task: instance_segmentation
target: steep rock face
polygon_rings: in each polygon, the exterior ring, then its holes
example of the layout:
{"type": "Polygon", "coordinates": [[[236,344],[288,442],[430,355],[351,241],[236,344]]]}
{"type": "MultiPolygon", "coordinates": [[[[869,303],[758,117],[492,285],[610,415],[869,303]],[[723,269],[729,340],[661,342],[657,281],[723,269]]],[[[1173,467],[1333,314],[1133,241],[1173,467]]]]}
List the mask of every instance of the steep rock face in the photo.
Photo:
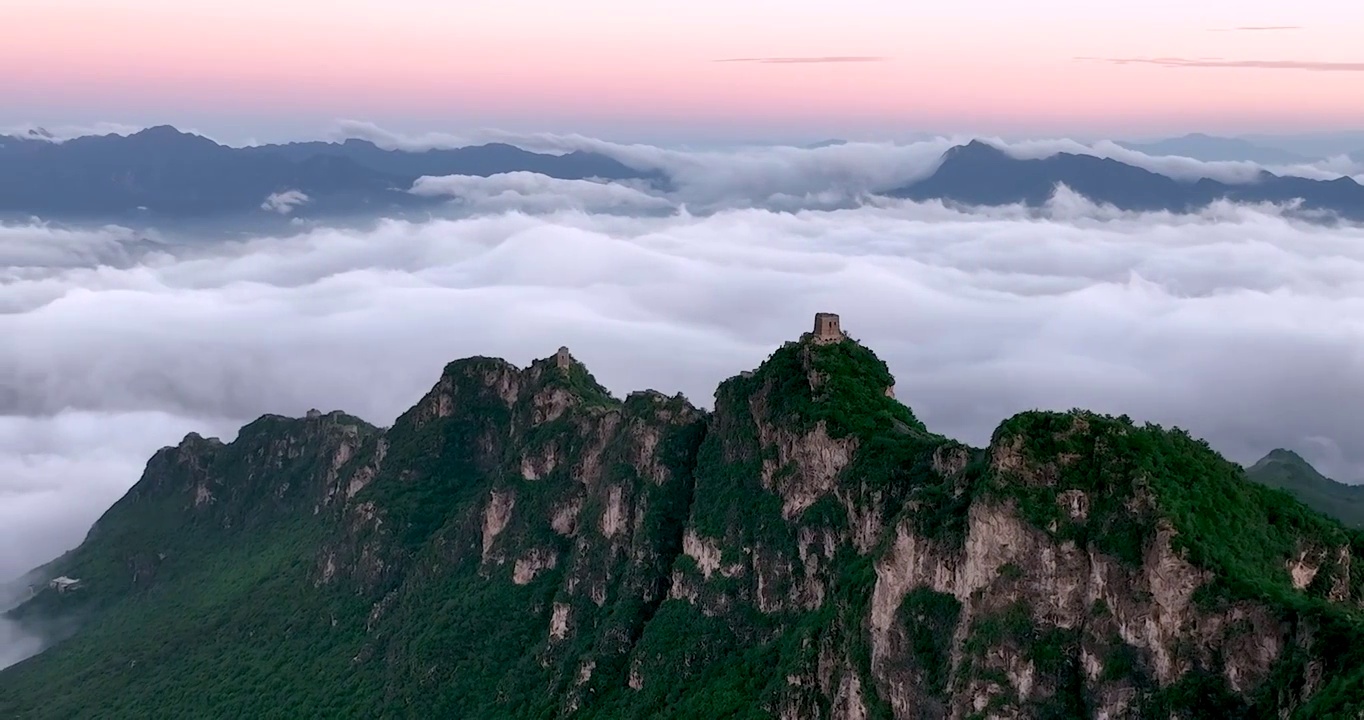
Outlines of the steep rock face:
{"type": "Polygon", "coordinates": [[[682,687],[706,688],[695,694],[712,702],[684,703],[674,712],[738,712],[787,717],[874,717],[884,707],[873,686],[865,625],[873,574],[872,561],[890,523],[913,496],[942,491],[959,497],[968,461],[968,449],[926,432],[910,411],[887,392],[894,381],[875,355],[853,342],[817,343],[808,338],[785,346],[755,372],[727,380],[718,391],[710,432],[698,455],[696,496],[680,559],[673,569],[672,599],[659,611],[662,620],[647,628],[633,661],[639,703],[654,712],[682,687]],[[726,675],[748,675],[760,666],[772,673],[742,694],[731,694],[726,675]],[[695,635],[679,659],[672,635],[684,626],[695,635]]]}
{"type": "MultiPolygon", "coordinates": [[[[878,558],[870,621],[873,670],[896,718],[936,715],[1148,717],[1190,713],[1200,717],[1290,712],[1315,691],[1313,656],[1332,655],[1329,649],[1301,641],[1315,630],[1324,601],[1351,603],[1348,561],[1331,564],[1332,578],[1310,586],[1290,574],[1307,537],[1322,557],[1349,558],[1351,538],[1338,527],[1300,510],[1282,517],[1219,517],[1218,512],[1263,512],[1271,506],[1251,502],[1257,492],[1202,446],[1185,436],[1079,412],[1067,414],[1024,414],[1002,425],[986,454],[988,465],[968,511],[964,539],[956,544],[933,539],[911,518],[902,519],[886,552],[878,558]],[[938,634],[938,642],[924,642],[925,626],[952,630],[938,634]],[[1206,465],[1196,470],[1175,459],[1206,465]]],[[[1338,659],[1339,673],[1358,669],[1338,659]]]]}
{"type": "Polygon", "coordinates": [[[89,591],[81,596],[84,602],[101,603],[118,601],[123,591],[147,588],[160,572],[192,573],[202,550],[211,550],[237,535],[269,535],[279,531],[281,522],[309,513],[336,491],[340,470],[351,462],[358,447],[378,436],[377,428],[343,413],[335,412],[296,419],[268,415],[242,428],[231,444],[190,433],[179,445],[159,450],[149,461],[139,482],[93,526],[81,547],[61,559],[48,571],[86,579],[89,591]]]}
{"type": "Polygon", "coordinates": [[[1358,606],[1359,583],[1348,574],[1352,539],[1338,527],[1295,506],[1276,508],[1203,445],[1181,434],[1080,412],[1023,414],[1003,424],[988,448],[980,452],[930,434],[901,406],[880,401],[891,382],[877,361],[856,344],[800,344],[783,347],[762,369],[721,385],[708,437],[698,454],[696,495],[668,600],[635,649],[630,684],[637,707],[677,716],[732,712],[787,717],[1107,717],[1271,715],[1301,711],[1320,689],[1323,661],[1339,676],[1358,671],[1358,658],[1312,643],[1329,602],[1358,606]],[[1316,578],[1323,558],[1331,558],[1331,579],[1316,578]],[[690,641],[679,651],[674,640],[684,627],[690,641]]]}
{"type": "Polygon", "coordinates": [[[267,415],[227,445],[195,436],[154,456],[141,483],[97,524],[88,543],[44,570],[84,573],[88,593],[40,594],[14,614],[27,622],[85,609],[79,634],[0,676],[0,716],[133,716],[163,705],[171,716],[407,717],[692,718],[1348,717],[1364,708],[1364,576],[1353,564],[1364,538],[1243,477],[1240,470],[1185,433],[1087,413],[1024,413],[1004,422],[983,450],[934,435],[892,393],[893,377],[871,351],[842,334],[787,343],[757,369],[721,383],[712,414],[653,391],[615,399],[571,356],[554,356],[522,368],[488,357],[450,363],[432,390],[384,432],[338,413],[291,420],[267,415]]]}
{"type": "Polygon", "coordinates": [[[501,656],[505,669],[494,679],[525,704],[568,712],[596,684],[624,683],[623,657],[667,590],[667,570],[682,545],[682,520],[692,492],[691,466],[706,416],[684,400],[646,391],[617,402],[575,361],[565,368],[545,359],[522,371],[499,361],[476,359],[450,364],[436,388],[397,422],[386,438],[391,447],[369,488],[357,494],[341,536],[324,547],[318,562],[320,579],[333,584],[350,580],[374,604],[365,625],[370,639],[363,652],[381,658],[393,677],[419,679],[390,700],[437,713],[497,703],[485,687],[492,675],[462,686],[466,665],[501,656]],[[482,623],[483,628],[467,635],[457,629],[482,623]]]}

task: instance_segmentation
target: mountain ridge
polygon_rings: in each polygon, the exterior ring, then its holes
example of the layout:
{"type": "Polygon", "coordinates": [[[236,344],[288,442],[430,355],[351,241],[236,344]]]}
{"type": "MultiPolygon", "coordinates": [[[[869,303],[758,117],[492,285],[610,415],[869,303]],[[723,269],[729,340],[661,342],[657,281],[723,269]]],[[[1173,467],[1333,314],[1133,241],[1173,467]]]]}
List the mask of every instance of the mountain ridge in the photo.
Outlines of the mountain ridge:
{"type": "Polygon", "coordinates": [[[366,140],[232,147],[163,124],[126,135],[83,136],[61,142],[0,136],[0,213],[20,213],[65,219],[129,216],[133,218],[207,218],[280,212],[266,204],[272,195],[297,191],[306,197],[284,214],[328,216],[364,213],[402,212],[435,205],[438,201],[407,192],[422,175],[488,175],[525,170],[563,179],[659,179],[656,174],[638,171],[603,155],[581,152],[558,155],[537,154],[504,143],[420,152],[385,150],[366,140]]]}
{"type": "Polygon", "coordinates": [[[1218,200],[1255,203],[1267,202],[1283,204],[1300,202],[1300,210],[1333,213],[1350,220],[1364,219],[1364,187],[1348,176],[1324,181],[1260,172],[1254,182],[1233,184],[1206,178],[1186,182],[1109,158],[1062,152],[1038,159],[1018,159],[988,142],[977,140],[947,150],[934,174],[889,192],[892,196],[920,201],[945,200],[971,206],[993,206],[1021,204],[1033,207],[1044,205],[1062,185],[1097,203],[1112,205],[1120,210],[1192,213],[1218,200]]]}
{"type": "Polygon", "coordinates": [[[1182,136],[1140,142],[1128,141],[1117,143],[1124,147],[1150,155],[1181,156],[1210,162],[1227,161],[1244,161],[1280,165],[1303,164],[1322,159],[1277,148],[1243,139],[1210,135],[1206,133],[1190,133],[1182,136]]]}
{"type": "MultiPolygon", "coordinates": [[[[368,140],[312,141],[235,148],[163,124],[127,135],[84,136],[57,143],[38,138],[0,137],[0,213],[62,220],[115,219],[133,223],[172,220],[214,220],[250,218],[284,224],[296,219],[412,214],[438,207],[444,200],[410,193],[414,181],[423,176],[473,175],[484,176],[526,171],[561,179],[641,182],[663,193],[673,190],[673,178],[660,169],[637,169],[605,154],[579,151],[558,155],[531,152],[506,143],[417,151],[383,149],[368,140]]],[[[1187,182],[1108,158],[1064,152],[1038,159],[1018,159],[986,142],[977,140],[947,149],[934,173],[916,182],[884,190],[886,195],[923,201],[938,200],[973,206],[1020,204],[1037,207],[1046,204],[1060,184],[1096,202],[1134,211],[1194,212],[1218,200],[1254,203],[1301,204],[1294,212],[1310,220],[1323,213],[1351,220],[1364,220],[1364,187],[1349,177],[1321,180],[1261,173],[1252,183],[1228,183],[1207,179],[1187,182]]]]}
{"type": "Polygon", "coordinates": [[[432,389],[385,430],[340,413],[261,417],[230,444],[192,435],[156,454],[133,490],[101,519],[87,542],[47,568],[85,583],[67,594],[46,589],[10,616],[37,628],[45,620],[85,613],[76,634],[0,674],[0,716],[67,717],[97,710],[103,717],[826,717],[830,718],[1143,716],[1344,717],[1364,709],[1364,575],[1350,569],[1364,539],[1281,493],[1246,481],[1243,471],[1185,433],[1081,411],[1021,413],[1000,423],[987,448],[974,448],[930,432],[895,395],[888,367],[826,314],[803,336],[776,349],[758,368],[720,382],[711,412],[654,390],[614,398],[566,348],[523,367],[478,356],[448,363],[432,389]]]}

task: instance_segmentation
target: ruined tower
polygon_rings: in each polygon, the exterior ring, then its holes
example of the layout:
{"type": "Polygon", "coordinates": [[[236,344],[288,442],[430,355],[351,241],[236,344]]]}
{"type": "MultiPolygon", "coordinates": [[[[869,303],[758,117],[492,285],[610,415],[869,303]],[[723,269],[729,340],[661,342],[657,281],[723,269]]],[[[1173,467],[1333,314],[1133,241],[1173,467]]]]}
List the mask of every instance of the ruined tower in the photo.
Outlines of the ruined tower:
{"type": "Polygon", "coordinates": [[[557,367],[563,370],[569,370],[571,363],[571,357],[569,350],[566,346],[561,346],[558,350],[555,356],[555,362],[557,367]]]}
{"type": "Polygon", "coordinates": [[[846,335],[841,330],[839,316],[833,313],[816,313],[814,323],[813,338],[816,343],[823,344],[838,342],[845,339],[846,335]]]}

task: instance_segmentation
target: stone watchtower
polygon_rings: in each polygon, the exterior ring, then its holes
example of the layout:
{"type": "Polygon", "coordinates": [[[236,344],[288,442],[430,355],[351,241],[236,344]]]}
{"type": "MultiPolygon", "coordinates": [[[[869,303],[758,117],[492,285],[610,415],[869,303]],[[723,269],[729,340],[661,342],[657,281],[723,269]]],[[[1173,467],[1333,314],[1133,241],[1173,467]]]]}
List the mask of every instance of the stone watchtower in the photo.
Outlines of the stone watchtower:
{"type": "Polygon", "coordinates": [[[841,331],[839,315],[832,313],[816,313],[814,322],[813,339],[818,344],[828,344],[842,341],[847,336],[841,331]]]}
{"type": "Polygon", "coordinates": [[[559,348],[555,356],[555,362],[558,368],[564,370],[568,370],[571,365],[571,357],[569,349],[565,346],[559,348]]]}

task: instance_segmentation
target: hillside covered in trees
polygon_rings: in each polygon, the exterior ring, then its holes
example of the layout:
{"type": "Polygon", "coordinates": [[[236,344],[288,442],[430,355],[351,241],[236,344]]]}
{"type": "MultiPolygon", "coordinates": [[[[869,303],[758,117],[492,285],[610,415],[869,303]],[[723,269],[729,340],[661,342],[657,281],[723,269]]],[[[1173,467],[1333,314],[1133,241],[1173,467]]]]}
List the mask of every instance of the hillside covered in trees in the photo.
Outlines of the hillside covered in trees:
{"type": "Polygon", "coordinates": [[[933,434],[893,392],[894,379],[870,348],[818,327],[717,388],[712,411],[651,390],[614,398],[566,350],[522,368],[485,356],[451,362],[428,394],[387,429],[339,412],[260,417],[229,443],[193,435],[153,456],[138,484],[100,519],[81,546],[37,571],[39,592],[9,616],[55,641],[46,651],[0,673],[0,718],[434,717],[509,718],[960,718],[1010,717],[1355,718],[1364,706],[1364,535],[1260,483],[1188,433],[1082,411],[1024,413],[1002,421],[985,449],[933,434]],[[61,575],[81,582],[63,593],[44,584],[61,575]]]}

